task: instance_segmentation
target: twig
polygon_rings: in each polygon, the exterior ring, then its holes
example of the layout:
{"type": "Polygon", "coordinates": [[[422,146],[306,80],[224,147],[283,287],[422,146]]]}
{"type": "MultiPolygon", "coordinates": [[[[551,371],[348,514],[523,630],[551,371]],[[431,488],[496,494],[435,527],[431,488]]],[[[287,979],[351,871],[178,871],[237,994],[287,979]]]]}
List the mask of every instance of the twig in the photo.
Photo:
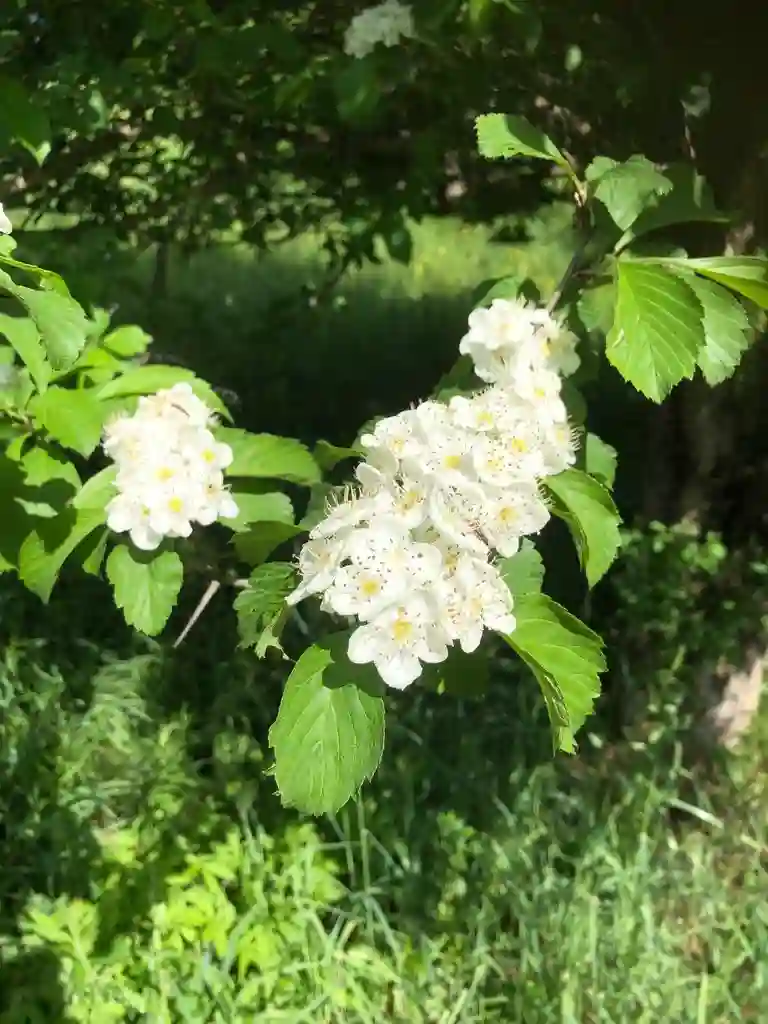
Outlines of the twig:
{"type": "Polygon", "coordinates": [[[221,582],[217,580],[212,580],[208,585],[199,602],[183,630],[173,645],[174,649],[180,646],[215,595],[221,586],[221,582]]]}
{"type": "Polygon", "coordinates": [[[588,237],[585,237],[575,251],[564,273],[552,294],[547,304],[546,309],[548,313],[552,313],[561,300],[566,289],[572,278],[579,269],[584,259],[585,253],[588,243],[588,237]]]}

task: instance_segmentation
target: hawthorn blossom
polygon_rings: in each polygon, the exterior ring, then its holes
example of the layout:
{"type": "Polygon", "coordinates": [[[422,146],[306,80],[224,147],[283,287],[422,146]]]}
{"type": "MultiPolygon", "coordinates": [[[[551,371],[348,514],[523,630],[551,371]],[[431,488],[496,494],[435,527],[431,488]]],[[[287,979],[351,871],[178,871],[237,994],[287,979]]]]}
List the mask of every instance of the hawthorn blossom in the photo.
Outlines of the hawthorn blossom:
{"type": "Polygon", "coordinates": [[[477,649],[486,630],[509,634],[516,628],[513,598],[494,559],[515,556],[523,538],[537,535],[551,516],[541,484],[575,462],[577,435],[569,423],[562,395],[562,377],[579,367],[574,340],[548,312],[521,301],[495,300],[489,308],[473,311],[459,351],[472,356],[477,374],[487,385],[473,394],[455,396],[447,404],[432,400],[379,421],[360,439],[367,456],[356,468],[357,487],[313,529],[297,560],[301,581],[287,602],[292,605],[313,594],[321,596],[323,610],[358,621],[347,646],[353,663],[372,663],[388,686],[401,689],[417,680],[424,664],[442,662],[453,644],[470,653],[477,649]]]}
{"type": "Polygon", "coordinates": [[[344,52],[356,58],[366,57],[380,43],[385,46],[390,47],[397,45],[402,38],[413,37],[415,32],[411,7],[396,0],[385,0],[385,2],[369,8],[354,17],[346,29],[344,40],[344,52]]]}
{"type": "Polygon", "coordinates": [[[13,230],[12,224],[1,203],[0,204],[0,234],[11,234],[13,230]]]}
{"type": "Polygon", "coordinates": [[[120,414],[106,425],[102,446],[105,452],[115,462],[117,495],[107,504],[107,526],[116,533],[128,533],[133,544],[143,550],[154,550],[168,537],[189,537],[195,524],[208,525],[221,518],[236,518],[239,508],[224,483],[223,471],[232,461],[232,448],[217,441],[209,428],[214,425],[214,417],[205,403],[195,396],[189,384],[179,383],[154,395],[141,397],[134,415],[120,414]]]}

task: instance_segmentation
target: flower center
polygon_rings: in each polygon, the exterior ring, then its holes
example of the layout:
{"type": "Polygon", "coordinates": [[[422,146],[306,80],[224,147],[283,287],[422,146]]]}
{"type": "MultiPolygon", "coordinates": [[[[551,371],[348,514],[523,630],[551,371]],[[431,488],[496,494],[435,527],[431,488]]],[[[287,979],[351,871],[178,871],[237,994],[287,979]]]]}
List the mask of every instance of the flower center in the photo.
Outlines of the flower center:
{"type": "Polygon", "coordinates": [[[412,623],[408,619],[400,614],[393,624],[392,634],[395,641],[400,644],[406,644],[412,636],[414,628],[412,623]]]}
{"type": "Polygon", "coordinates": [[[373,597],[379,593],[381,589],[381,585],[379,581],[374,579],[367,579],[362,582],[361,589],[363,596],[368,597],[373,597]]]}

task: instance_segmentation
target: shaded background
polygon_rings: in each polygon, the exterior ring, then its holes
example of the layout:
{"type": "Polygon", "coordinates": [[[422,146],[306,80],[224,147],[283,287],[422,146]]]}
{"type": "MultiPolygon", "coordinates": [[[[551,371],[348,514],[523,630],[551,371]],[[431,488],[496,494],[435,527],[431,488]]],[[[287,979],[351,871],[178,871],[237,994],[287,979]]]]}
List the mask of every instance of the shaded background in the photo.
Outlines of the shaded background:
{"type": "MultiPolygon", "coordinates": [[[[229,599],[221,594],[178,652],[169,646],[199,594],[188,592],[164,643],[132,637],[92,581],[66,580],[48,610],[7,579],[0,593],[0,1021],[400,1021],[607,1022],[764,1020],[768,1012],[763,719],[759,716],[735,755],[712,747],[700,726],[728,673],[760,663],[766,574],[764,356],[758,341],[735,379],[712,391],[685,383],[660,410],[639,398],[605,365],[589,389],[590,426],[619,450],[618,498],[628,527],[623,557],[592,596],[583,594],[570,548],[547,536],[548,590],[572,606],[609,640],[610,673],[577,757],[551,759],[545,714],[533,683],[502,653],[494,660],[485,699],[467,702],[414,691],[392,698],[386,758],[374,783],[335,819],[309,823],[279,807],[269,775],[266,734],[279,700],[285,668],[239,652],[229,599]]],[[[36,96],[52,129],[51,152],[42,167],[20,150],[0,162],[1,198],[12,213],[22,256],[59,270],[83,303],[114,308],[113,322],[137,322],[153,333],[155,356],[179,360],[236,397],[233,407],[243,427],[344,444],[373,415],[393,412],[426,395],[453,363],[477,282],[510,273],[551,292],[570,258],[574,237],[564,185],[539,164],[484,164],[474,153],[472,117],[493,108],[528,115],[584,166],[597,153],[693,163],[707,176],[733,225],[670,237],[695,253],[759,251],[765,240],[768,97],[763,51],[768,15],[745,3],[690,13],[682,5],[520,2],[416,3],[422,40],[352,63],[339,52],[344,27],[359,4],[115,2],[100,23],[87,3],[15,1],[0,13],[0,72],[36,96]]],[[[6,89],[0,124],[13,117],[13,94],[6,89]]]]}

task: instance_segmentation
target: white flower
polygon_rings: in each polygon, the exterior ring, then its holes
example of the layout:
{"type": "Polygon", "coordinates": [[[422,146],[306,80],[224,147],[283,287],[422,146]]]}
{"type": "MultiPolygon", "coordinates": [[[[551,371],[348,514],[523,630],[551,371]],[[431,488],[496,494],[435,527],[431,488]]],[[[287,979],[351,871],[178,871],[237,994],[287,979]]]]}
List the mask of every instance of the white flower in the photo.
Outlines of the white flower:
{"type": "Polygon", "coordinates": [[[337,570],[345,555],[344,541],[334,537],[312,538],[304,544],[298,557],[298,567],[303,580],[287,599],[288,605],[295,605],[308,596],[326,591],[332,584],[337,570]]]}
{"type": "Polygon", "coordinates": [[[399,3],[398,0],[386,0],[382,3],[367,9],[353,18],[346,30],[344,40],[344,50],[349,55],[357,58],[366,57],[379,42],[388,47],[396,45],[402,37],[412,37],[415,30],[410,6],[399,3]]]}
{"type": "Polygon", "coordinates": [[[536,420],[541,423],[549,424],[562,423],[567,420],[567,411],[561,396],[561,379],[554,371],[541,369],[526,369],[519,373],[515,383],[515,391],[518,396],[531,404],[536,420]]]}
{"type": "Polygon", "coordinates": [[[435,623],[432,611],[424,596],[418,592],[401,603],[388,608],[371,621],[360,626],[350,637],[348,652],[349,660],[357,664],[373,663],[385,683],[394,688],[403,689],[416,680],[421,673],[421,663],[439,663],[447,657],[448,650],[445,638],[435,623]]]}
{"type": "Polygon", "coordinates": [[[208,428],[216,421],[207,406],[196,397],[188,384],[181,383],[152,395],[140,398],[134,415],[121,414],[109,421],[104,432],[103,449],[114,460],[117,470],[115,480],[118,493],[108,507],[108,526],[115,532],[127,532],[136,546],[148,550],[158,547],[164,537],[188,537],[195,523],[209,525],[221,518],[235,518],[239,508],[224,483],[223,469],[232,462],[232,448],[218,442],[208,428]]]}
{"type": "Polygon", "coordinates": [[[349,565],[340,567],[336,572],[332,584],[325,593],[323,601],[324,608],[342,616],[357,617],[364,622],[370,619],[390,605],[404,599],[410,588],[410,582],[405,572],[390,572],[382,565],[349,565]]]}
{"type": "Polygon", "coordinates": [[[455,570],[436,591],[442,625],[450,639],[458,641],[463,651],[470,653],[479,648],[485,627],[503,633],[511,633],[517,624],[512,613],[513,601],[509,589],[496,568],[487,562],[463,554],[458,559],[455,570]]]}
{"type": "Polygon", "coordinates": [[[460,350],[472,356],[478,375],[492,385],[471,396],[456,396],[447,404],[430,400],[379,422],[360,439],[368,457],[356,467],[357,488],[315,527],[298,560],[302,581],[288,603],[313,593],[322,595],[322,609],[360,622],[350,639],[348,653],[354,663],[373,663],[387,685],[402,689],[418,678],[424,663],[443,661],[453,643],[470,653],[478,647],[486,629],[510,634],[515,628],[512,597],[492,559],[496,552],[505,558],[518,552],[522,538],[539,533],[551,516],[540,489],[542,481],[575,463],[577,435],[569,424],[561,392],[561,376],[578,366],[574,340],[548,312],[520,301],[496,300],[489,309],[473,311],[460,350]]]}
{"type": "Polygon", "coordinates": [[[500,383],[515,388],[522,371],[551,371],[563,376],[574,372],[580,362],[575,350],[576,340],[547,310],[538,308],[522,300],[495,299],[489,307],[476,309],[470,315],[468,322],[469,329],[460,343],[460,352],[473,358],[477,375],[483,380],[500,383]]]}
{"type": "Polygon", "coordinates": [[[0,203],[0,234],[11,234],[13,230],[12,224],[4,209],[3,205],[0,203]]]}
{"type": "Polygon", "coordinates": [[[489,490],[480,518],[480,527],[489,544],[505,557],[509,557],[517,552],[521,538],[537,533],[546,525],[550,517],[549,509],[534,486],[518,485],[512,488],[500,489],[494,493],[489,490]]]}
{"type": "Polygon", "coordinates": [[[142,550],[155,550],[163,540],[163,536],[153,528],[150,521],[151,513],[150,508],[131,496],[123,494],[118,494],[106,506],[108,528],[117,533],[128,532],[133,545],[142,550]]]}

